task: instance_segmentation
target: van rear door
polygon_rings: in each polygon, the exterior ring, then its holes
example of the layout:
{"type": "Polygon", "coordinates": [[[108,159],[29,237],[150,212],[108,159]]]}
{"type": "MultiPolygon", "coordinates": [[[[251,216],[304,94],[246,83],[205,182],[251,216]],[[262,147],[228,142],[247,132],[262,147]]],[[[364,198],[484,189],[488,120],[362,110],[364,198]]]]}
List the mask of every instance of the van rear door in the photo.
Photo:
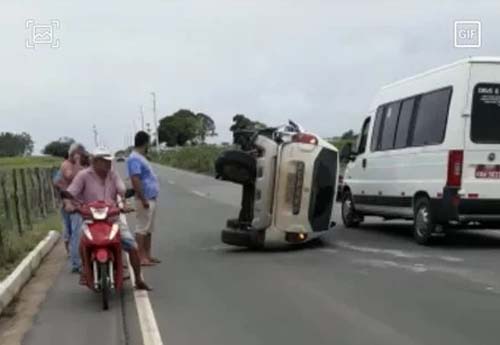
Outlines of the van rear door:
{"type": "Polygon", "coordinates": [[[462,178],[462,187],[465,192],[465,199],[500,199],[500,63],[471,63],[471,69],[469,91],[467,106],[470,111],[470,116],[466,122],[465,135],[465,145],[462,178]]]}

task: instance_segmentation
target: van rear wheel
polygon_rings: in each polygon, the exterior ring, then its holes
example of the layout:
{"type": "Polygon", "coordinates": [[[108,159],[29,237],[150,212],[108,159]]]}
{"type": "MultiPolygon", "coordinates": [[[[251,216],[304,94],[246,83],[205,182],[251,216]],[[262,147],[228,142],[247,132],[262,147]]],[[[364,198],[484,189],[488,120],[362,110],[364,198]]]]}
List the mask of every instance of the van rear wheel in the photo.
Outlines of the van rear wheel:
{"type": "Polygon", "coordinates": [[[342,214],[342,218],[344,226],[348,228],[358,227],[360,223],[360,218],[355,211],[351,193],[351,192],[347,190],[342,193],[342,205],[341,210],[342,214]]]}
{"type": "Polygon", "coordinates": [[[415,241],[419,244],[423,245],[427,245],[431,243],[432,237],[436,227],[431,210],[429,199],[425,198],[421,198],[416,201],[414,212],[414,220],[413,233],[415,241]]]}

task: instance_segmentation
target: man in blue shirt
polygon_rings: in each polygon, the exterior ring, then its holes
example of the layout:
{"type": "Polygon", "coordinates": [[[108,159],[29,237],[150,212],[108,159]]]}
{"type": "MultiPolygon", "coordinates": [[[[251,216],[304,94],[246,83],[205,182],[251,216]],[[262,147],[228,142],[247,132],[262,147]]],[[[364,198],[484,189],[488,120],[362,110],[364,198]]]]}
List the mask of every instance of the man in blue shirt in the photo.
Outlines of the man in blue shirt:
{"type": "Polygon", "coordinates": [[[159,259],[152,257],[151,252],[151,241],[155,226],[155,216],[157,205],[157,200],[159,193],[159,181],[146,157],[147,151],[149,147],[150,137],[148,133],[141,131],[135,135],[134,151],[128,156],[127,163],[128,174],[131,180],[136,199],[136,217],[137,223],[135,236],[137,241],[141,265],[146,266],[150,266],[161,262],[159,259]]]}

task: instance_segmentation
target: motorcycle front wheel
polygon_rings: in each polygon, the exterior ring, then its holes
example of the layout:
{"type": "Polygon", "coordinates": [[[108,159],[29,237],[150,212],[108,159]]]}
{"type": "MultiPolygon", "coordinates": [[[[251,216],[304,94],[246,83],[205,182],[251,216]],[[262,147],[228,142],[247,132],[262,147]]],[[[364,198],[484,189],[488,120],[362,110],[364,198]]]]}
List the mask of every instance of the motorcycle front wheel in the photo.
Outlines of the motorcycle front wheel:
{"type": "Polygon", "coordinates": [[[102,306],[103,310],[108,310],[109,308],[109,299],[110,281],[109,276],[108,263],[100,263],[99,269],[100,271],[100,282],[101,288],[102,302],[102,306]]]}

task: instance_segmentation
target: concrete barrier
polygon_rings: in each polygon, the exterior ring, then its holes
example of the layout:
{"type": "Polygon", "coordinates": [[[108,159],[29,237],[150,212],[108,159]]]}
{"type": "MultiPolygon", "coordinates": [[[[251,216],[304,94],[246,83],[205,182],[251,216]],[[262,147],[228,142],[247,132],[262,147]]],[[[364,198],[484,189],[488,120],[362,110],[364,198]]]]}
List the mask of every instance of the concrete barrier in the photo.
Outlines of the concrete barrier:
{"type": "Polygon", "coordinates": [[[3,311],[20,291],[29,280],[37,269],[45,256],[49,253],[60,238],[60,234],[55,231],[50,231],[46,237],[30,252],[10,275],[0,283],[0,315],[3,311]]]}

